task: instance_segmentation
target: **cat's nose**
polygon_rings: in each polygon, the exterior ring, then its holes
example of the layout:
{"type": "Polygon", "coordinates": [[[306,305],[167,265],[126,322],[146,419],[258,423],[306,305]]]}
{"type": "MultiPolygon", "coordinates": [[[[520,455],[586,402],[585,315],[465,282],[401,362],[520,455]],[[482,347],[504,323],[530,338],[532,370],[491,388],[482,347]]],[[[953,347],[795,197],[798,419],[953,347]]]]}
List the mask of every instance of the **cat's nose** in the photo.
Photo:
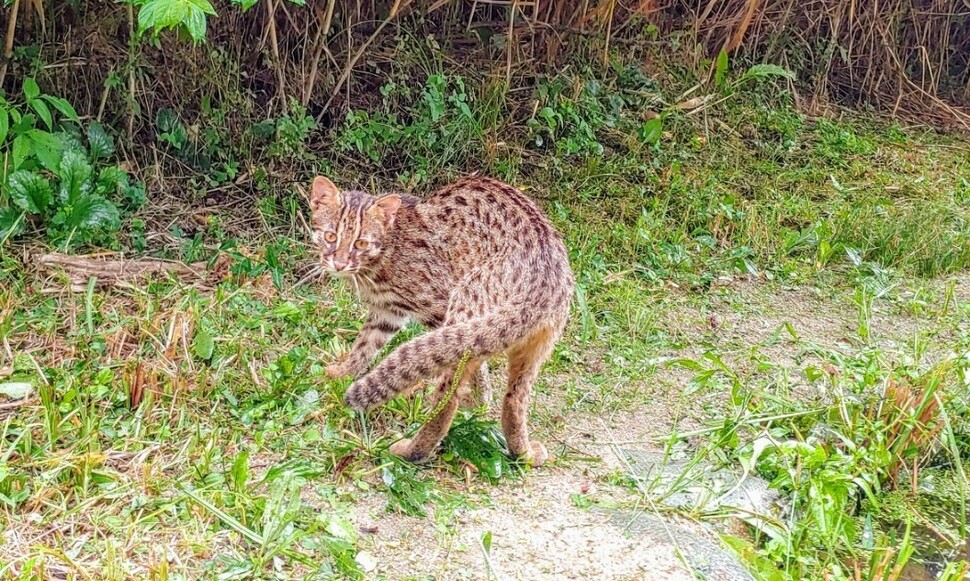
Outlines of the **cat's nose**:
{"type": "Polygon", "coordinates": [[[334,270],[339,272],[343,270],[347,267],[348,263],[348,259],[341,259],[335,257],[332,262],[334,270]]]}

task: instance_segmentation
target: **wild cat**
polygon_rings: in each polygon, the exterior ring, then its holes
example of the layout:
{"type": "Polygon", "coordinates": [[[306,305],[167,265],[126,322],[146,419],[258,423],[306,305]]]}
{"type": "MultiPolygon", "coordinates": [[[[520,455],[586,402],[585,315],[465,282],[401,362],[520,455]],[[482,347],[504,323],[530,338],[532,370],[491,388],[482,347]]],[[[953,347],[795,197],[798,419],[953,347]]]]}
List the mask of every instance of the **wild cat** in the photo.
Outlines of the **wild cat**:
{"type": "Polygon", "coordinates": [[[345,404],[360,411],[377,407],[425,379],[434,377],[439,412],[410,439],[402,439],[391,446],[392,453],[415,462],[428,458],[446,434],[458,408],[458,398],[449,395],[456,373],[461,367],[460,388],[481,379],[488,359],[503,353],[508,356],[508,384],[500,416],[510,452],[538,466],[549,457],[542,443],[530,442],[527,423],[529,395],[541,368],[564,329],[575,282],[562,239],[536,204],[514,187],[494,179],[479,177],[463,179],[424,198],[394,193],[378,196],[359,191],[340,191],[327,177],[315,177],[310,198],[313,235],[324,269],[338,277],[353,280],[369,314],[347,358],[326,368],[331,377],[354,376],[356,380],[345,393],[345,404]],[[411,318],[431,329],[397,348],[367,373],[373,358],[411,318]]]}

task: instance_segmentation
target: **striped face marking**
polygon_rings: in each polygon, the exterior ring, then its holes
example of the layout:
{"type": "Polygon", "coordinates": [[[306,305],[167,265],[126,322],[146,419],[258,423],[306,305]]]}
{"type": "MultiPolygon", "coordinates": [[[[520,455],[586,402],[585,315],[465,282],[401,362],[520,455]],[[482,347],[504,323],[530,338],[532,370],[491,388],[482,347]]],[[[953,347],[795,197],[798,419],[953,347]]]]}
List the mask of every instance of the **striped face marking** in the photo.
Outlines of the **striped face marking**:
{"type": "Polygon", "coordinates": [[[338,276],[353,276],[379,258],[387,232],[393,224],[401,200],[397,195],[390,195],[379,198],[359,191],[330,191],[318,189],[316,181],[311,199],[313,238],[320,250],[321,264],[325,270],[338,276]]]}

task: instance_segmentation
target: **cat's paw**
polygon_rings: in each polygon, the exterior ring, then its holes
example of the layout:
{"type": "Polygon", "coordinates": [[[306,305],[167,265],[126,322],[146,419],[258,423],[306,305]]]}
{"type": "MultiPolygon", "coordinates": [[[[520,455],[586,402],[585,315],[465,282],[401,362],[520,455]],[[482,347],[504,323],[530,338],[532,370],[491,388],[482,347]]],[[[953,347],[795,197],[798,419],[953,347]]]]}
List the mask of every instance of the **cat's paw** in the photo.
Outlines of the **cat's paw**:
{"type": "Polygon", "coordinates": [[[534,467],[540,466],[548,460],[549,455],[544,445],[540,442],[532,441],[530,444],[529,450],[522,456],[522,460],[534,467]]]}
{"type": "Polygon", "coordinates": [[[399,457],[405,458],[411,453],[412,439],[408,438],[404,438],[392,444],[389,448],[390,453],[399,457]]]}
{"type": "Polygon", "coordinates": [[[390,453],[409,461],[417,463],[428,459],[430,453],[416,449],[413,440],[409,438],[405,438],[396,442],[389,447],[390,453]]]}

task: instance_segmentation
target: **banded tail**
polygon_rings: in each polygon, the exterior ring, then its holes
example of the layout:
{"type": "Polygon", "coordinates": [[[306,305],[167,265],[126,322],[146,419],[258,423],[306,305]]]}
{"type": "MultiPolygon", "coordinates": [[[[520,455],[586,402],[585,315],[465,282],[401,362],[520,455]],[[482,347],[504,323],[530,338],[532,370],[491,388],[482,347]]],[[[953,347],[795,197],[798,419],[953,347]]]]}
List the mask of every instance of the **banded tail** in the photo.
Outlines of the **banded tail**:
{"type": "Polygon", "coordinates": [[[542,309],[519,306],[507,306],[480,317],[473,318],[463,322],[444,326],[419,336],[396,349],[371,371],[352,384],[345,395],[344,400],[347,405],[358,410],[372,409],[388,401],[411,387],[419,380],[435,376],[453,369],[468,351],[471,359],[487,358],[504,352],[517,343],[528,337],[538,326],[542,317],[542,309]]]}

